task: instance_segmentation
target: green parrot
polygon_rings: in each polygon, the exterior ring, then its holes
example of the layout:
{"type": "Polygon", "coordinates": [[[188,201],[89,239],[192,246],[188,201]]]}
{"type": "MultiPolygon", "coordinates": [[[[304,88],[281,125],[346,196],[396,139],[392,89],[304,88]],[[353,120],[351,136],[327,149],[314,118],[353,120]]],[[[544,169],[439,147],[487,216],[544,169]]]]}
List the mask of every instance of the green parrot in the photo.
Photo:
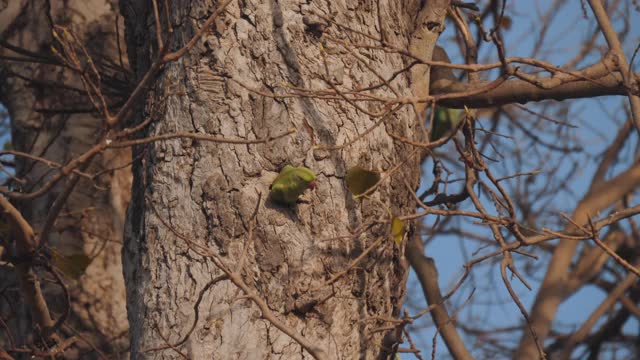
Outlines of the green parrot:
{"type": "Polygon", "coordinates": [[[310,168],[302,167],[295,167],[288,165],[286,165],[274,180],[270,187],[270,191],[269,195],[272,200],[278,203],[286,205],[295,204],[298,198],[307,188],[314,189],[316,176],[310,168]]]}
{"type": "Polygon", "coordinates": [[[435,113],[433,119],[434,122],[430,136],[430,141],[436,141],[448,134],[449,131],[455,128],[464,117],[465,114],[463,110],[459,109],[452,109],[439,107],[435,107],[435,113]]]}

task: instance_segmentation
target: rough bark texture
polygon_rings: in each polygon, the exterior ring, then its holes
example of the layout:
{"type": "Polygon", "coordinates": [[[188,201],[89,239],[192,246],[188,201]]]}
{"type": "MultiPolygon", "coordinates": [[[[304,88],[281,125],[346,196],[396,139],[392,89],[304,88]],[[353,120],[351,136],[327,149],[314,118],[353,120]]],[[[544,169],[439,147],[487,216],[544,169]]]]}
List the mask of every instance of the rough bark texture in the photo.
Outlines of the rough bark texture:
{"type": "MultiPolygon", "coordinates": [[[[353,199],[344,182],[345,170],[354,165],[385,171],[406,161],[373,195],[397,216],[414,212],[414,203],[404,183],[418,187],[420,156],[409,147],[392,139],[384,129],[420,140],[425,130],[411,108],[405,108],[362,139],[339,151],[313,150],[314,145],[337,145],[353,140],[377,121],[344,102],[304,98],[269,98],[246,90],[237,81],[257,90],[282,94],[288,88],[328,89],[327,80],[343,90],[363,88],[379,81],[364,65],[335,43],[325,39],[326,35],[363,44],[365,37],[327,24],[312,15],[315,10],[360,31],[378,36],[381,25],[388,41],[407,49],[419,5],[412,2],[360,1],[317,1],[311,2],[246,0],[232,3],[196,47],[180,60],[168,65],[152,87],[137,121],[153,116],[148,135],[185,131],[242,139],[263,138],[296,128],[294,135],[261,145],[232,145],[179,139],[157,142],[134,150],[143,160],[134,167],[134,186],[125,232],[124,266],[133,358],[177,358],[181,355],[166,346],[172,344],[190,358],[241,359],[310,358],[298,344],[261,317],[260,311],[229,281],[219,281],[203,294],[196,311],[194,306],[206,284],[222,273],[210,260],[195,253],[177,233],[212,250],[234,271],[245,246],[249,246],[242,274],[245,282],[263,298],[280,320],[327,351],[330,359],[383,358],[394,340],[377,327],[389,325],[372,317],[396,318],[402,300],[408,270],[402,256],[404,245],[398,247],[388,238],[389,224],[376,225],[357,238],[335,239],[367,222],[387,215],[380,203],[353,199]],[[278,206],[267,199],[269,185],[284,164],[304,165],[317,172],[317,189],[304,195],[305,200],[290,208],[278,206]],[[312,292],[332,275],[344,269],[380,236],[386,239],[366,259],[335,284],[312,292]],[[249,243],[248,229],[256,208],[254,237],[249,243]],[[198,312],[198,321],[193,332],[189,331],[198,312]]],[[[145,1],[124,1],[121,8],[126,21],[130,61],[140,77],[157,52],[153,14],[145,1]]],[[[176,49],[186,42],[215,8],[211,1],[170,1],[170,17],[175,31],[164,38],[176,49]]],[[[362,58],[385,78],[407,65],[400,56],[373,50],[358,50],[362,58]]],[[[400,76],[391,83],[403,95],[411,94],[408,77],[400,76]]],[[[380,109],[380,104],[361,103],[371,111],[380,109]]],[[[378,92],[387,96],[393,93],[382,87],[378,92]]]]}
{"type": "MultiPolygon", "coordinates": [[[[50,236],[49,246],[65,254],[84,253],[93,259],[83,276],[77,281],[69,278],[64,279],[72,297],[70,325],[104,351],[122,350],[126,345],[127,324],[121,262],[121,243],[124,218],[130,195],[131,178],[130,167],[101,175],[95,182],[84,179],[79,183],[63,209],[50,236]]],[[[49,64],[2,60],[0,64],[0,100],[8,109],[12,123],[12,140],[14,149],[64,164],[89,149],[101,134],[103,120],[99,114],[66,112],[72,109],[91,107],[88,99],[82,92],[83,87],[76,73],[67,68],[49,64]],[[36,109],[63,109],[67,110],[41,112],[36,109]]],[[[116,39],[114,3],[105,0],[83,1],[34,1],[9,1],[9,6],[0,13],[1,39],[13,45],[52,58],[50,50],[53,45],[52,24],[65,26],[85,45],[99,68],[107,59],[118,63],[116,39]]],[[[19,345],[29,342],[33,327],[25,310],[15,306],[21,302],[6,303],[8,299],[18,298],[13,271],[3,269],[0,275],[4,299],[0,301],[1,315],[8,322],[19,345]]],[[[15,202],[36,231],[41,227],[53,202],[62,188],[63,182],[39,198],[15,202]]],[[[26,191],[34,191],[48,181],[57,171],[40,163],[16,157],[16,174],[27,181],[21,188],[26,191]]],[[[106,152],[98,157],[86,171],[92,173],[126,164],[132,159],[128,150],[106,152]]],[[[66,306],[58,286],[49,283],[43,288],[55,320],[66,306]]],[[[0,47],[4,56],[29,58],[0,47]]],[[[86,342],[78,341],[80,348],[90,349],[86,342]]]]}

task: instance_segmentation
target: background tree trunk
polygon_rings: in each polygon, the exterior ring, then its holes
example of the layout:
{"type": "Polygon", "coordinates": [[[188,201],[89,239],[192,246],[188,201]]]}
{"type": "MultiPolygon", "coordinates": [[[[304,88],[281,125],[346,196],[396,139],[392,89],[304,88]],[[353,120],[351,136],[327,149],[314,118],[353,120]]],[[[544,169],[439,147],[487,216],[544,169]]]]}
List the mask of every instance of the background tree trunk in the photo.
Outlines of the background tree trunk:
{"type": "MultiPolygon", "coordinates": [[[[244,140],[264,139],[294,127],[296,133],[261,145],[229,144],[181,139],[161,141],[138,147],[133,154],[143,159],[134,165],[134,186],[125,232],[124,264],[132,355],[153,358],[179,357],[177,350],[192,358],[251,359],[310,357],[297,343],[262,317],[259,309],[230,280],[214,280],[223,273],[211,258],[193,251],[203,246],[232,271],[244,262],[242,279],[286,325],[326,351],[330,359],[385,357],[394,341],[393,331],[378,329],[391,323],[382,320],[398,317],[409,269],[403,258],[404,243],[398,247],[389,237],[389,224],[374,223],[376,219],[389,218],[385,206],[394,215],[414,213],[415,203],[405,181],[415,190],[419,183],[421,155],[411,147],[393,140],[387,132],[417,139],[424,135],[424,125],[409,106],[400,110],[362,139],[357,138],[378,121],[340,99],[326,100],[312,96],[268,98],[265,93],[280,94],[289,87],[357,89],[380,82],[364,65],[371,65],[385,78],[407,65],[399,55],[364,49],[359,62],[348,50],[324,39],[324,35],[366,42],[367,38],[326,23],[314,11],[375,37],[381,31],[393,45],[407,49],[419,4],[412,2],[381,2],[321,1],[305,4],[293,1],[247,1],[232,2],[194,49],[179,60],[166,66],[151,88],[138,121],[153,118],[147,136],[183,131],[244,140]],[[290,208],[273,204],[267,197],[270,183],[285,164],[309,166],[318,175],[317,189],[303,196],[304,201],[290,208]],[[356,165],[384,172],[400,166],[369,199],[354,200],[343,179],[347,168],[356,165]],[[321,286],[330,276],[348,268],[350,263],[381,237],[382,241],[366,258],[333,285],[321,286]],[[313,147],[350,143],[341,150],[318,150],[313,147]],[[362,225],[368,229],[359,235],[349,236],[362,225]]],[[[130,60],[139,78],[157,54],[153,12],[144,1],[122,1],[130,60]]],[[[175,50],[188,41],[216,7],[210,1],[170,1],[169,15],[174,32],[163,37],[175,50]]],[[[401,94],[410,95],[410,80],[402,74],[391,85],[401,94]]],[[[365,110],[380,113],[382,106],[361,102],[365,110]]],[[[380,96],[394,95],[387,87],[379,89],[380,96]]],[[[433,43],[442,27],[434,27],[433,43]]]]}
{"type": "MultiPolygon", "coordinates": [[[[12,141],[15,149],[62,164],[66,163],[91,147],[102,133],[103,118],[92,111],[78,74],[69,68],[60,66],[50,49],[59,46],[52,38],[52,25],[65,26],[68,32],[77,37],[79,43],[85,45],[95,65],[101,70],[107,69],[102,78],[105,93],[112,94],[124,81],[117,43],[115,1],[98,0],[88,1],[11,1],[0,14],[1,38],[5,43],[42,55],[44,62],[1,60],[0,101],[7,107],[12,123],[12,141]]],[[[93,345],[81,340],[76,341],[80,351],[95,347],[109,353],[123,351],[127,346],[127,324],[121,262],[121,244],[124,216],[130,197],[131,175],[129,166],[120,169],[110,170],[92,180],[82,179],[64,206],[49,237],[49,246],[64,254],[85,254],[93,260],[87,270],[77,281],[64,278],[71,295],[71,320],[62,330],[71,336],[77,331],[93,345]]],[[[8,323],[18,346],[28,343],[33,329],[28,312],[11,299],[18,298],[14,272],[1,267],[0,280],[4,292],[0,305],[1,314],[8,323]]],[[[39,162],[15,156],[16,174],[24,183],[13,182],[12,186],[27,191],[36,190],[57,174],[56,170],[39,162]]],[[[25,218],[39,231],[54,201],[65,184],[65,180],[39,198],[15,202],[25,218]]],[[[85,171],[91,174],[129,164],[131,159],[129,149],[104,152],[85,171]]],[[[60,317],[66,306],[59,286],[43,281],[43,288],[54,319],[60,317]]],[[[2,46],[2,56],[29,58],[28,54],[10,51],[2,46]]],[[[97,355],[84,353],[81,358],[97,355]]],[[[0,337],[6,346],[7,337],[0,337]]],[[[89,59],[81,58],[85,66],[89,59]]]]}

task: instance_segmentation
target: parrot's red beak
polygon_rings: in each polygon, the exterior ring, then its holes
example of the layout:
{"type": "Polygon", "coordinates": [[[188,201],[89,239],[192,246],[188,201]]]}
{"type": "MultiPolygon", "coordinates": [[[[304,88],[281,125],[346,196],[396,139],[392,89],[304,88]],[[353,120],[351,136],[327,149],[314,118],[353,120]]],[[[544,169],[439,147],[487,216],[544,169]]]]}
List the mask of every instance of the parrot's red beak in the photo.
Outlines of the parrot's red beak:
{"type": "Polygon", "coordinates": [[[309,184],[309,188],[313,190],[314,190],[316,186],[315,181],[311,181],[309,184]]]}

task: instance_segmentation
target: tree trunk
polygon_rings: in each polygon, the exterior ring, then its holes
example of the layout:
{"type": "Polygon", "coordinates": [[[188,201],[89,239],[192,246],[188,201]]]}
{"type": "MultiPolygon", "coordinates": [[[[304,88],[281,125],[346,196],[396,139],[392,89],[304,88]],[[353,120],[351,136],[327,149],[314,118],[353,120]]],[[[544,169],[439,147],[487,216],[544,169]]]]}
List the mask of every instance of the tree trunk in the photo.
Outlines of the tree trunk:
{"type": "MultiPolygon", "coordinates": [[[[423,122],[409,105],[401,109],[361,138],[379,119],[364,113],[384,111],[384,103],[359,102],[362,112],[339,97],[328,99],[319,92],[302,96],[276,96],[293,93],[292,88],[356,90],[382,82],[368,67],[387,79],[410,62],[399,55],[373,49],[347,49],[334,40],[341,39],[363,44],[371,41],[362,35],[330,23],[313,13],[319,13],[353,29],[379,37],[381,30],[388,42],[406,50],[420,5],[413,1],[389,2],[316,1],[309,5],[293,1],[269,1],[245,0],[231,3],[197,45],[181,59],[167,65],[151,87],[137,121],[153,118],[146,135],[188,132],[242,140],[265,139],[295,128],[294,134],[259,144],[233,144],[185,139],[162,140],[138,147],[133,154],[143,159],[134,165],[134,186],[125,230],[124,267],[133,358],[168,358],[179,357],[225,359],[309,358],[300,344],[279,330],[250,298],[252,293],[264,300],[275,319],[325,352],[329,359],[387,357],[397,338],[389,320],[398,317],[408,271],[403,255],[404,242],[398,247],[390,238],[389,213],[398,216],[416,212],[411,193],[419,184],[421,154],[405,143],[393,141],[388,132],[418,140],[425,136],[423,122]],[[268,200],[269,185],[285,164],[310,167],[317,175],[317,189],[304,195],[302,201],[288,208],[268,200]],[[356,165],[388,173],[370,199],[354,199],[344,181],[346,169],[356,165]],[[220,268],[238,272],[250,295],[224,276],[220,268]],[[352,262],[378,239],[383,239],[361,262],[350,268],[352,262]],[[334,284],[322,286],[331,276],[349,268],[348,272],[334,284]],[[316,148],[350,143],[339,151],[316,148]]],[[[143,75],[158,52],[154,14],[145,1],[123,1],[121,8],[126,21],[129,57],[139,78],[143,75]]],[[[169,2],[173,34],[164,33],[164,39],[174,50],[185,44],[200,28],[219,2],[182,0],[169,2]]],[[[390,83],[400,96],[411,96],[411,82],[403,73],[390,83]]],[[[446,12],[440,8],[438,25],[426,42],[433,47],[446,12]]],[[[377,92],[382,97],[396,96],[384,85],[377,92]]],[[[159,14],[166,14],[161,1],[159,14]]]]}
{"type": "MultiPolygon", "coordinates": [[[[97,68],[102,69],[105,64],[118,64],[119,53],[117,43],[115,11],[111,2],[105,0],[81,1],[34,1],[13,1],[0,13],[1,41],[39,55],[44,61],[34,62],[28,53],[11,51],[6,47],[0,47],[1,54],[13,58],[19,57],[27,61],[11,61],[5,58],[0,63],[1,84],[0,100],[7,107],[11,120],[13,148],[60,164],[64,164],[91,148],[102,131],[103,117],[92,111],[77,72],[61,65],[49,49],[60,46],[52,37],[53,24],[63,26],[85,46],[97,68]]],[[[78,330],[92,345],[79,339],[76,344],[83,357],[88,358],[86,351],[96,347],[104,352],[121,351],[127,347],[124,289],[121,262],[121,243],[125,212],[130,196],[131,176],[130,167],[108,171],[93,180],[84,179],[80,181],[64,206],[50,234],[48,246],[63,254],[85,254],[93,260],[78,281],[71,278],[64,279],[71,296],[71,320],[60,330],[71,336],[78,330]]],[[[15,156],[15,175],[25,183],[13,182],[11,186],[26,192],[35,192],[59,172],[42,163],[15,156]]],[[[13,201],[36,231],[40,230],[53,203],[65,185],[64,180],[38,198],[13,201]]],[[[18,346],[30,343],[33,327],[26,309],[1,301],[2,315],[8,322],[18,346]]],[[[103,153],[84,171],[91,174],[128,164],[132,160],[128,149],[103,153]]],[[[54,319],[59,318],[67,306],[58,285],[43,281],[43,289],[54,319]]],[[[0,283],[10,285],[5,289],[4,300],[12,298],[16,292],[14,272],[1,267],[0,283]]],[[[123,76],[112,71],[102,79],[104,83],[123,81],[123,76]]],[[[72,359],[73,353],[67,352],[65,356],[72,359]]],[[[85,65],[89,59],[81,56],[85,65]]]]}

